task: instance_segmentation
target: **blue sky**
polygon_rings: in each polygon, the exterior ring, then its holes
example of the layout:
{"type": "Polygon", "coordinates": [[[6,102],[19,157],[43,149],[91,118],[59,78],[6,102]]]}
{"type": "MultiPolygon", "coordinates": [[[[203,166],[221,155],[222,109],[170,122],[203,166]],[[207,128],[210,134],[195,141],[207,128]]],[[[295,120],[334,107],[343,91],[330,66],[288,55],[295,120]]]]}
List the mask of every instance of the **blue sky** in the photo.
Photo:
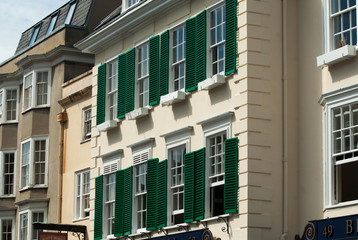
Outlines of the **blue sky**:
{"type": "Polygon", "coordinates": [[[63,5],[70,0],[0,0],[0,63],[4,61],[14,55],[18,42],[22,33],[23,32],[63,5]]]}

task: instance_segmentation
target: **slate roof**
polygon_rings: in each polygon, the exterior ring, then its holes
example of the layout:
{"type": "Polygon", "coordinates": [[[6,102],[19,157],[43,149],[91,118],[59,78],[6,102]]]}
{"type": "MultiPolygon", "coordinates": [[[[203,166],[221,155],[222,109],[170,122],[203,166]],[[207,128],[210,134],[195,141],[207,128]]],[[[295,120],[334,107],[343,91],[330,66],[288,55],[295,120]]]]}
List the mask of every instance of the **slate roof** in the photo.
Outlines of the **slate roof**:
{"type": "Polygon", "coordinates": [[[43,19],[24,32],[22,34],[16,50],[15,55],[29,47],[29,43],[35,28],[40,25],[40,29],[37,37],[35,42],[32,46],[36,45],[36,43],[41,41],[49,37],[59,30],[67,26],[76,27],[81,27],[85,28],[87,25],[87,20],[90,14],[91,8],[93,4],[93,0],[78,0],[74,1],[70,1],[55,11],[53,12],[43,19]],[[69,25],[64,24],[70,6],[72,2],[77,2],[75,10],[71,21],[69,25]],[[57,20],[54,28],[51,34],[46,35],[47,30],[51,20],[52,15],[53,16],[55,15],[58,14],[57,20]]]}

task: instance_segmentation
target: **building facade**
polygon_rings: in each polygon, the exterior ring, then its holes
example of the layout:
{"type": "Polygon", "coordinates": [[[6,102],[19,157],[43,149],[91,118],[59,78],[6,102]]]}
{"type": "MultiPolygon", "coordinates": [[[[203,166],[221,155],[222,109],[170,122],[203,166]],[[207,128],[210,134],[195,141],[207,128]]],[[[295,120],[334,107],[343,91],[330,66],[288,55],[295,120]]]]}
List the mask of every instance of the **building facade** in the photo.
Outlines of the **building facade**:
{"type": "MultiPolygon", "coordinates": [[[[90,239],[165,239],[169,238],[182,239],[193,238],[202,239],[196,235],[205,232],[212,239],[264,239],[293,238],[299,230],[299,214],[297,196],[298,190],[297,123],[298,111],[297,74],[298,70],[296,60],[287,56],[298,56],[295,35],[298,27],[296,1],[279,1],[193,0],[182,1],[122,1],[122,6],[105,19],[95,32],[76,44],[79,49],[95,55],[95,65],[93,69],[93,121],[91,150],[90,239]],[[293,21],[286,25],[288,14],[292,14],[293,21]]],[[[319,72],[313,65],[313,71],[319,72]]]]}
{"type": "MultiPolygon", "coordinates": [[[[63,98],[63,84],[68,84],[71,79],[90,70],[94,63],[93,55],[82,53],[72,45],[92,31],[102,18],[112,11],[113,5],[110,1],[105,1],[100,5],[88,0],[77,0],[69,2],[43,19],[23,33],[14,56],[0,64],[0,113],[1,117],[0,134],[0,160],[1,164],[0,189],[0,219],[1,239],[18,240],[38,239],[40,230],[33,229],[32,222],[51,223],[63,223],[62,218],[71,223],[75,220],[88,217],[86,212],[77,218],[77,213],[62,217],[62,169],[63,159],[62,128],[57,121],[58,114],[63,111],[58,101],[63,98]]],[[[88,175],[82,174],[82,178],[87,179],[88,175]]],[[[71,191],[76,188],[74,182],[71,191]]],[[[90,136],[86,134],[85,139],[90,136]]]]}

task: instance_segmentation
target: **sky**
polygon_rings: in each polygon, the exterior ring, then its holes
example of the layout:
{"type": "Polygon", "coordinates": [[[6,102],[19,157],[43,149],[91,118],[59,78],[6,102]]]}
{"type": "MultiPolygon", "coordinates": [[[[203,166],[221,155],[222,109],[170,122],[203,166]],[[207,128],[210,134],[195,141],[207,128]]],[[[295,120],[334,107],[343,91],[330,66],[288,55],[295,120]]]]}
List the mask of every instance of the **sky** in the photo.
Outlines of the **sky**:
{"type": "Polygon", "coordinates": [[[14,55],[17,45],[20,39],[22,33],[32,26],[63,5],[70,0],[0,0],[0,63],[8,59],[14,55]]]}

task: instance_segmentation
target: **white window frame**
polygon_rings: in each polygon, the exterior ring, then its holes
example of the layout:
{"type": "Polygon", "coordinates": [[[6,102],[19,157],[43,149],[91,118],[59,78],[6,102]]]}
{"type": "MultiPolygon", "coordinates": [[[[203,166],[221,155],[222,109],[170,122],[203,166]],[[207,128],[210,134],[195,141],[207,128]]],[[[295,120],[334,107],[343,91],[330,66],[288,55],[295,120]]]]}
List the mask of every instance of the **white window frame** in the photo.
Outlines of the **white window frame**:
{"type": "Polygon", "coordinates": [[[75,220],[89,219],[89,215],[90,207],[86,208],[85,208],[84,204],[85,198],[89,198],[88,199],[89,202],[90,194],[90,185],[89,187],[90,181],[90,169],[86,169],[75,173],[75,189],[74,210],[74,214],[75,220]],[[87,181],[88,187],[88,192],[85,192],[85,189],[84,184],[86,184],[85,180],[87,173],[88,175],[88,183],[87,181]],[[88,216],[85,215],[85,213],[88,213],[88,216]]]}
{"type": "MultiPolygon", "coordinates": [[[[333,34],[334,36],[334,23],[332,19],[332,17],[337,16],[335,15],[340,15],[339,12],[334,14],[331,14],[331,10],[332,8],[331,4],[331,0],[323,0],[322,8],[323,18],[323,38],[324,52],[327,53],[335,50],[339,48],[339,47],[336,48],[334,39],[333,34]]],[[[349,12],[349,9],[354,9],[358,10],[358,3],[356,3],[356,5],[345,10],[341,11],[341,13],[345,12],[349,12]]],[[[358,23],[358,15],[356,12],[356,23],[358,23]]],[[[356,27],[357,31],[357,35],[358,35],[358,30],[358,26],[356,27]]],[[[358,44],[358,36],[357,36],[356,35],[357,43],[358,44]]]]}
{"type": "Polygon", "coordinates": [[[18,224],[18,237],[20,240],[21,224],[21,215],[26,214],[28,215],[28,220],[26,228],[27,228],[27,236],[26,240],[33,240],[32,235],[33,237],[33,232],[34,230],[32,225],[33,221],[33,213],[43,213],[44,215],[44,221],[46,224],[47,220],[47,208],[41,207],[32,207],[25,210],[19,211],[18,218],[19,223],[18,224]]]}
{"type": "Polygon", "coordinates": [[[1,179],[0,191],[1,197],[15,197],[16,195],[16,173],[17,173],[16,169],[17,161],[16,162],[17,156],[17,151],[15,150],[5,150],[0,152],[0,161],[1,165],[0,166],[1,179]],[[5,164],[5,154],[14,154],[14,168],[13,177],[14,175],[13,184],[13,192],[14,193],[5,195],[5,190],[4,186],[5,182],[5,164]]]}
{"type": "MultiPolygon", "coordinates": [[[[144,227],[142,228],[138,228],[138,223],[137,225],[138,219],[137,215],[138,213],[138,204],[139,198],[146,197],[147,197],[147,182],[146,182],[145,187],[145,191],[138,193],[136,193],[136,176],[137,178],[136,172],[136,168],[140,166],[141,165],[146,164],[145,182],[146,180],[147,170],[147,161],[152,158],[152,146],[143,146],[138,149],[134,150],[132,149],[133,155],[132,153],[133,161],[133,196],[132,203],[133,201],[132,208],[132,232],[137,233],[141,233],[146,232],[146,223],[144,223],[144,227]]],[[[144,210],[141,211],[147,213],[147,204],[144,210]]],[[[147,220],[147,215],[146,218],[147,220]]]]}
{"type": "Polygon", "coordinates": [[[88,106],[82,109],[82,141],[86,141],[91,139],[91,135],[92,121],[92,107],[90,106],[88,106]],[[90,118],[88,119],[86,119],[86,114],[89,110],[90,114],[90,118]],[[88,132],[87,125],[89,123],[89,130],[88,132]]]}
{"type": "Polygon", "coordinates": [[[23,90],[22,109],[22,113],[23,113],[31,109],[36,108],[50,107],[51,91],[51,80],[52,72],[51,68],[44,68],[42,69],[38,69],[30,72],[25,75],[24,74],[23,83],[23,90]],[[39,95],[38,88],[39,83],[38,82],[38,74],[43,72],[47,72],[47,93],[46,104],[37,104],[39,95]],[[32,81],[30,88],[32,89],[30,99],[31,97],[31,103],[29,103],[27,108],[25,108],[26,103],[25,96],[25,90],[26,92],[25,86],[25,82],[26,78],[31,75],[32,75],[32,81]]]}
{"type": "Polygon", "coordinates": [[[149,50],[150,52],[149,46],[149,42],[147,41],[141,44],[137,46],[136,45],[135,74],[135,109],[140,108],[149,107],[149,50]],[[139,62],[140,55],[140,49],[141,49],[146,46],[147,48],[147,58],[139,62]],[[145,75],[139,76],[139,65],[143,67],[145,60],[146,62],[146,69],[147,71],[145,75]],[[145,81],[147,81],[148,89],[141,92],[140,87],[141,83],[143,82],[143,87],[144,89],[145,81]],[[142,101],[140,100],[141,96],[139,95],[143,95],[143,97],[142,101]]]}
{"type": "MultiPolygon", "coordinates": [[[[184,195],[183,198],[183,209],[177,210],[173,210],[174,206],[173,205],[173,192],[174,188],[176,188],[183,187],[184,189],[184,158],[183,161],[183,173],[182,171],[183,177],[183,184],[175,186],[175,187],[172,186],[172,173],[171,168],[172,168],[170,160],[170,151],[179,147],[184,146],[185,146],[185,153],[189,153],[190,151],[190,137],[188,136],[183,137],[185,138],[174,139],[170,142],[167,143],[166,148],[166,159],[168,159],[168,189],[169,189],[167,198],[168,200],[167,216],[167,221],[170,225],[174,225],[172,218],[173,215],[184,214],[184,195]]],[[[183,192],[184,194],[184,190],[183,188],[183,192]]]]}
{"type": "MultiPolygon", "coordinates": [[[[231,138],[231,119],[232,113],[228,112],[214,117],[210,119],[197,123],[202,125],[204,134],[203,139],[203,144],[206,148],[206,152],[205,177],[206,178],[205,185],[205,196],[210,196],[210,188],[225,184],[225,178],[221,181],[211,183],[210,176],[210,171],[209,156],[210,150],[208,142],[210,137],[212,137],[220,133],[225,132],[226,134],[226,139],[231,138]]],[[[205,198],[205,218],[216,217],[212,215],[210,210],[211,198],[205,198]]]]}
{"type": "MultiPolygon", "coordinates": [[[[115,212],[115,196],[116,178],[116,174],[115,176],[116,171],[120,169],[120,160],[119,156],[112,155],[108,157],[104,157],[103,162],[103,214],[102,218],[103,222],[102,231],[103,237],[109,239],[114,238],[114,230],[113,228],[113,233],[109,233],[108,225],[107,223],[109,216],[108,217],[108,212],[107,205],[109,204],[113,204],[113,208],[115,212]],[[112,175],[110,174],[114,174],[114,198],[111,202],[106,202],[106,197],[107,193],[106,186],[108,179],[109,175],[112,175]]],[[[113,214],[113,220],[114,218],[114,212],[113,214]]]]}
{"type": "Polygon", "coordinates": [[[11,240],[15,240],[16,222],[15,215],[15,211],[2,211],[0,214],[0,235],[1,237],[3,232],[2,225],[4,220],[11,220],[12,222],[12,236],[11,240]]]}
{"type": "Polygon", "coordinates": [[[206,53],[208,58],[207,65],[207,76],[211,77],[217,75],[225,75],[225,46],[226,48],[225,39],[225,27],[223,27],[223,40],[220,42],[213,45],[214,46],[224,45],[224,49],[223,54],[224,54],[223,59],[224,63],[223,70],[219,72],[214,73],[213,70],[213,59],[212,54],[211,35],[211,27],[212,29],[211,22],[211,12],[215,11],[220,8],[223,7],[223,11],[224,23],[225,25],[225,5],[222,0],[219,2],[207,9],[207,14],[206,23],[208,27],[207,30],[207,45],[206,43],[207,49],[207,53],[206,53]]]}
{"type": "Polygon", "coordinates": [[[0,124],[15,123],[19,122],[18,121],[18,117],[19,101],[19,87],[6,87],[2,89],[0,89],[0,93],[1,97],[0,99],[1,103],[0,103],[2,110],[1,108],[0,117],[0,124]],[[7,112],[8,102],[6,96],[7,98],[7,92],[10,91],[14,91],[12,90],[16,90],[16,94],[15,119],[7,120],[7,112]]]}
{"type": "Polygon", "coordinates": [[[117,114],[118,94],[118,60],[119,59],[115,58],[106,62],[106,116],[106,121],[111,120],[116,120],[117,118],[117,114]],[[114,75],[109,75],[109,67],[110,65],[115,66],[116,72],[114,75]],[[111,92],[109,88],[112,79],[114,79],[114,84],[116,88],[111,89],[111,92]],[[114,100],[114,105],[111,106],[109,105],[110,101],[110,96],[113,96],[114,100]],[[114,111],[113,112],[113,117],[111,118],[111,111],[114,111]]]}
{"type": "Polygon", "coordinates": [[[30,188],[40,188],[47,187],[48,185],[48,165],[49,145],[49,141],[48,136],[41,136],[43,137],[37,136],[39,137],[33,137],[25,140],[21,142],[21,149],[20,170],[20,190],[24,190],[30,188]],[[35,184],[35,164],[34,160],[35,156],[35,142],[38,141],[45,141],[46,146],[45,147],[45,175],[44,184],[35,184]],[[30,144],[29,163],[28,162],[29,168],[29,181],[28,185],[24,186],[23,187],[22,178],[23,178],[22,165],[23,155],[22,157],[23,151],[23,145],[28,143],[30,144]]]}
{"type": "MultiPolygon", "coordinates": [[[[323,119],[324,123],[323,126],[324,140],[323,138],[324,145],[323,149],[324,179],[324,200],[325,208],[333,208],[337,207],[353,205],[358,203],[358,199],[350,201],[338,203],[335,201],[334,192],[334,179],[335,171],[334,173],[333,150],[333,140],[331,134],[333,130],[333,109],[341,107],[355,103],[358,103],[358,90],[354,88],[352,91],[343,92],[343,91],[339,94],[333,94],[333,96],[328,96],[323,110],[323,119]]],[[[346,162],[353,161],[357,161],[352,158],[352,160],[342,160],[346,162]]]]}
{"type": "Polygon", "coordinates": [[[169,93],[180,91],[185,92],[185,88],[186,70],[185,72],[186,66],[185,68],[186,62],[185,50],[186,44],[186,36],[185,38],[186,31],[186,27],[185,23],[181,23],[170,30],[169,35],[169,58],[170,62],[169,79],[169,93]],[[176,62],[174,62],[174,55],[173,50],[175,46],[173,44],[174,36],[174,32],[178,30],[183,28],[183,42],[176,46],[183,45],[183,55],[184,53],[183,59],[180,60],[176,62]],[[175,76],[175,71],[174,69],[176,65],[181,65],[179,64],[184,63],[184,84],[183,88],[180,88],[180,79],[179,82],[179,88],[175,90],[175,84],[174,82],[176,81],[175,76]]]}

